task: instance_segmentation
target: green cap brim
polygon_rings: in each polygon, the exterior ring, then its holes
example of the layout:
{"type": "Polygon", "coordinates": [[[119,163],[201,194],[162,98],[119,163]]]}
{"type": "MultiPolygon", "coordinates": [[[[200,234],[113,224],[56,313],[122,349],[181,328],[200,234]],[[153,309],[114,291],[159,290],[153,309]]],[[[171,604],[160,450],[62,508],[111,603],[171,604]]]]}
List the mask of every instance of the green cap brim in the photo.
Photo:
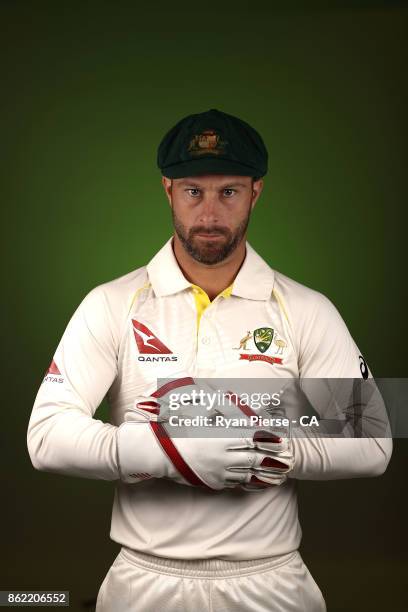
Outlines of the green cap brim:
{"type": "Polygon", "coordinates": [[[173,165],[166,168],[162,168],[162,175],[171,178],[182,178],[192,176],[197,176],[209,174],[215,174],[245,176],[251,176],[255,177],[264,176],[259,174],[259,169],[257,170],[252,167],[230,160],[226,160],[221,158],[207,157],[203,158],[190,160],[173,165]]]}

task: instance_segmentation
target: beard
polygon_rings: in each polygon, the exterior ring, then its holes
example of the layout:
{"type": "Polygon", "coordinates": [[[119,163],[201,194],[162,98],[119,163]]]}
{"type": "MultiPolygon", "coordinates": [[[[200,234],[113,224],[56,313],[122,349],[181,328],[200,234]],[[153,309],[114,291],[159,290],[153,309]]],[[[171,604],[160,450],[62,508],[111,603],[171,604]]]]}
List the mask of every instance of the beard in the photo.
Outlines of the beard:
{"type": "Polygon", "coordinates": [[[207,226],[201,225],[194,226],[188,230],[178,218],[172,206],[172,213],[174,229],[181,243],[188,254],[198,262],[208,265],[213,265],[222,262],[232,253],[233,253],[245,235],[249,222],[251,211],[250,207],[246,218],[232,231],[228,228],[220,226],[207,226]],[[217,236],[217,240],[204,241],[206,240],[196,236],[201,233],[210,234],[217,236]]]}

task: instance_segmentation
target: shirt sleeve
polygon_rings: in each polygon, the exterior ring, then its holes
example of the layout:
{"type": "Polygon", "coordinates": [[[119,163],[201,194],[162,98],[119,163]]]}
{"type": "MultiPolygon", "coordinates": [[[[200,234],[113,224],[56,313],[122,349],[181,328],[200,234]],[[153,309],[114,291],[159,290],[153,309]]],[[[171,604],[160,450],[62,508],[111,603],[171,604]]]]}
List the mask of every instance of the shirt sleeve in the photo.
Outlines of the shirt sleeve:
{"type": "Polygon", "coordinates": [[[36,397],[29,422],[27,434],[28,451],[33,465],[36,469],[69,475],[96,479],[115,480],[119,478],[116,443],[116,427],[93,418],[94,414],[117,375],[117,336],[111,322],[102,285],[98,286],[87,294],[71,318],[59,343],[50,366],[45,375],[36,397]]]}
{"type": "Polygon", "coordinates": [[[303,428],[301,436],[293,438],[295,458],[295,468],[291,475],[296,478],[321,480],[381,475],[385,470],[392,454],[392,441],[385,407],[365,360],[349,332],[346,325],[335,307],[327,297],[314,291],[313,305],[304,309],[303,319],[298,327],[299,353],[298,361],[300,381],[300,386],[313,407],[322,419],[342,419],[346,408],[352,408],[356,385],[360,385],[366,400],[363,411],[364,437],[352,428],[344,427],[340,436],[325,437],[319,434],[319,428],[303,428]],[[370,393],[365,392],[364,381],[370,384],[370,393]]]}

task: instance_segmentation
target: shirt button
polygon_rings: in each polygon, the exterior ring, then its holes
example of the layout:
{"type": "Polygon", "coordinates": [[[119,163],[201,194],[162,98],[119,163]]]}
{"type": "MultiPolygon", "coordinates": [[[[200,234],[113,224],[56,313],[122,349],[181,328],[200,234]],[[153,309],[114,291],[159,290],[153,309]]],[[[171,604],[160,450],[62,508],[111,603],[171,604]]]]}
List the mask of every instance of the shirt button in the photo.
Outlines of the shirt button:
{"type": "Polygon", "coordinates": [[[202,344],[206,345],[210,344],[211,341],[209,337],[208,336],[204,336],[201,341],[202,343],[202,344]]]}

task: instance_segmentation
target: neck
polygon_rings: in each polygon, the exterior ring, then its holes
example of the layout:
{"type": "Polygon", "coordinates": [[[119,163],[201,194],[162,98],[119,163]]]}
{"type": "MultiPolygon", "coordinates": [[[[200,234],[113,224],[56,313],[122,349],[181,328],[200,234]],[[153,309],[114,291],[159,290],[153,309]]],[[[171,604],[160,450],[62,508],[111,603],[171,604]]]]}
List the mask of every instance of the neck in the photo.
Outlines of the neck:
{"type": "Polygon", "coordinates": [[[232,284],[245,258],[246,253],[245,240],[245,236],[233,253],[225,260],[219,263],[212,265],[208,265],[198,262],[187,253],[175,233],[173,240],[173,250],[178,263],[185,277],[192,283],[197,285],[203,289],[212,300],[225,289],[232,284]]]}

